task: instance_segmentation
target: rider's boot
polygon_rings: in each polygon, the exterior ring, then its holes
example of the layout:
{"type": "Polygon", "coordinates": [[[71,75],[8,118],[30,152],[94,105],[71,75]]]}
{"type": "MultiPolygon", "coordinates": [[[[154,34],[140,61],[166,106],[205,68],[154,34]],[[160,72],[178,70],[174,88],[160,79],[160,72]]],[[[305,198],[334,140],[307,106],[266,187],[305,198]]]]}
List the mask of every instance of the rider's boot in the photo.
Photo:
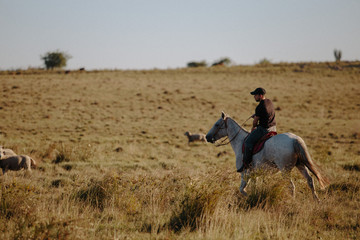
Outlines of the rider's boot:
{"type": "Polygon", "coordinates": [[[237,170],[237,172],[241,172],[245,170],[246,169],[250,168],[252,159],[252,149],[246,148],[245,146],[245,150],[243,156],[243,164],[241,168],[237,170]]]}

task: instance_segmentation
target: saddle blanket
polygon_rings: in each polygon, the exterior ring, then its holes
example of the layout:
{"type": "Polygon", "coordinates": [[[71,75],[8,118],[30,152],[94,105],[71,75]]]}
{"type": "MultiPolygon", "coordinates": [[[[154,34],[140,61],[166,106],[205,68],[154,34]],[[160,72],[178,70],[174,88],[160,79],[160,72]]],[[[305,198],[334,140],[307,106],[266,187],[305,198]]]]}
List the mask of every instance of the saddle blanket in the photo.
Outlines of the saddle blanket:
{"type": "MultiPolygon", "coordinates": [[[[262,150],[262,148],[263,148],[266,141],[272,137],[278,134],[277,133],[277,132],[272,131],[270,132],[269,132],[261,138],[260,139],[255,145],[253,149],[253,153],[251,154],[255,154],[262,150]]],[[[244,140],[244,142],[242,146],[242,153],[244,153],[245,149],[245,143],[247,136],[244,140]]]]}

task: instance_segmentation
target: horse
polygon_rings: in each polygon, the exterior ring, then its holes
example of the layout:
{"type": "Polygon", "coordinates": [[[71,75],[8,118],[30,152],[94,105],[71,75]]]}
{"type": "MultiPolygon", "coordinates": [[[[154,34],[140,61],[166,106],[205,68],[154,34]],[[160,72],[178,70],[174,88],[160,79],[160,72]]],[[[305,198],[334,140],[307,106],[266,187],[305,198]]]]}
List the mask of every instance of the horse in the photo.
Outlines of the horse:
{"type": "MultiPolygon", "coordinates": [[[[241,172],[241,177],[240,192],[245,196],[247,196],[246,189],[248,179],[247,177],[250,172],[256,169],[274,169],[279,170],[289,177],[290,183],[290,187],[292,191],[293,197],[295,197],[295,186],[289,174],[295,166],[305,178],[315,200],[319,201],[310,172],[315,175],[322,189],[324,189],[329,182],[327,178],[321,174],[318,168],[312,160],[304,140],[300,137],[292,133],[282,133],[274,136],[265,142],[263,149],[257,153],[253,155],[251,167],[241,172]]],[[[221,117],[213,126],[206,135],[207,142],[214,143],[221,138],[228,137],[229,141],[236,156],[236,168],[239,169],[243,166],[243,159],[242,146],[246,137],[248,136],[249,132],[242,127],[234,120],[222,111],[221,117]]]]}

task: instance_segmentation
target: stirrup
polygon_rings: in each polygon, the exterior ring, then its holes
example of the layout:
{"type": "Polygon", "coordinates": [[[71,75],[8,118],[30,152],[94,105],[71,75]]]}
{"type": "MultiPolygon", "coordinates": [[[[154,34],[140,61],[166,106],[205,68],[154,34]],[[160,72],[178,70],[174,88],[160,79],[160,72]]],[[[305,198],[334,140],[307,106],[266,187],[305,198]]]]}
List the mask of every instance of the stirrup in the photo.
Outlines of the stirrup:
{"type": "Polygon", "coordinates": [[[248,168],[249,167],[245,164],[243,164],[241,168],[236,171],[240,173],[242,172],[248,168]]]}

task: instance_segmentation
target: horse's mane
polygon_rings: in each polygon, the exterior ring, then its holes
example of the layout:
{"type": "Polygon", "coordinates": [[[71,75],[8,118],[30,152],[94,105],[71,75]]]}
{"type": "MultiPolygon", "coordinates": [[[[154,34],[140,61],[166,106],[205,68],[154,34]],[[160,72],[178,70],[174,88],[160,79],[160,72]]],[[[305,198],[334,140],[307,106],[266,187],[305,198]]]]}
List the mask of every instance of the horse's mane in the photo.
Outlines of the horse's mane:
{"type": "Polygon", "coordinates": [[[227,116],[228,119],[230,119],[237,124],[240,128],[242,130],[246,133],[251,133],[249,131],[245,129],[238,123],[233,119],[231,117],[227,116]]]}

